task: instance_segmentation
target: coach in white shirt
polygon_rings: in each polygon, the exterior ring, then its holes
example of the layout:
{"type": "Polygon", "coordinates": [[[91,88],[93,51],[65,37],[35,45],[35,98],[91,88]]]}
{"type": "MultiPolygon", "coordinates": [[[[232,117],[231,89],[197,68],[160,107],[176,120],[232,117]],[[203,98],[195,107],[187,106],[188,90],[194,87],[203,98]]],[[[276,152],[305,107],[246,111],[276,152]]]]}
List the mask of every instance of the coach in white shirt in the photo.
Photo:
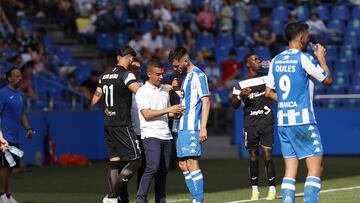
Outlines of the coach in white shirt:
{"type": "Polygon", "coordinates": [[[168,116],[180,113],[184,110],[181,105],[176,105],[170,106],[170,100],[168,88],[160,84],[163,79],[164,69],[160,61],[156,59],[150,59],[147,64],[147,74],[149,78],[147,82],[140,88],[135,96],[139,111],[141,136],[146,160],[146,165],[144,173],[141,179],[137,194],[137,203],[147,203],[147,195],[151,182],[156,174],[157,183],[155,193],[155,203],[162,203],[166,202],[166,195],[165,191],[166,185],[166,177],[168,168],[169,168],[172,145],[172,136],[168,124],[168,116]]]}

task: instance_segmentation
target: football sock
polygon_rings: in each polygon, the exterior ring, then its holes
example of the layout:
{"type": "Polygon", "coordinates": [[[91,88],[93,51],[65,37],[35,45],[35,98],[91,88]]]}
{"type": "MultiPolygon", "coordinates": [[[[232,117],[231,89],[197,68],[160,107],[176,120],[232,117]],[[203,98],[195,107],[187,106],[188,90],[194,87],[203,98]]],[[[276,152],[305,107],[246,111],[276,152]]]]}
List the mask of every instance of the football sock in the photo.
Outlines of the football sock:
{"type": "Polygon", "coordinates": [[[189,191],[192,195],[193,199],[195,198],[194,195],[194,183],[192,179],[192,177],[189,171],[187,171],[183,172],[183,173],[185,180],[185,182],[189,190],[189,191]]]}
{"type": "Polygon", "coordinates": [[[204,202],[204,196],[203,183],[204,185],[203,175],[201,171],[202,170],[195,170],[190,173],[191,175],[194,186],[194,190],[195,198],[196,202],[204,202]]]}
{"type": "Polygon", "coordinates": [[[259,167],[258,169],[259,162],[258,160],[254,161],[250,160],[250,164],[249,169],[251,185],[256,186],[258,185],[258,179],[259,171],[259,167]]]}
{"type": "Polygon", "coordinates": [[[282,200],[283,203],[291,203],[295,202],[295,186],[296,180],[291,178],[285,178],[287,177],[283,178],[281,186],[282,200]]]}
{"type": "Polygon", "coordinates": [[[135,159],[137,160],[133,160],[129,161],[127,165],[123,168],[118,176],[117,180],[108,196],[110,198],[116,198],[120,196],[121,189],[124,184],[128,182],[128,181],[141,166],[141,159],[135,159]]]}
{"type": "Polygon", "coordinates": [[[276,182],[275,173],[275,169],[274,164],[272,159],[266,161],[264,161],[265,165],[265,170],[268,181],[269,186],[275,186],[276,182]]]}
{"type": "Polygon", "coordinates": [[[304,187],[304,203],[315,203],[318,201],[318,197],[320,190],[321,186],[321,182],[320,178],[313,176],[308,176],[306,179],[306,181],[304,187]]]}
{"type": "Polygon", "coordinates": [[[120,163],[120,161],[111,161],[109,162],[108,177],[108,183],[110,190],[110,192],[112,188],[114,184],[115,184],[118,177],[120,166],[121,168],[120,163]]]}

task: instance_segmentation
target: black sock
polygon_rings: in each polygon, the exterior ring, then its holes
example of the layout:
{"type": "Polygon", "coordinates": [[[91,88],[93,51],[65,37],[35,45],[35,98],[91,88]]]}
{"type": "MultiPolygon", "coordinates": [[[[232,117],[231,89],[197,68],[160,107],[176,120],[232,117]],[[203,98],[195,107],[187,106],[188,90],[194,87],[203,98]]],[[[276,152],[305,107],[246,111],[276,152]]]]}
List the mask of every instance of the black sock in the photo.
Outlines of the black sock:
{"type": "Polygon", "coordinates": [[[258,169],[259,162],[258,160],[254,161],[250,160],[250,164],[249,169],[250,177],[251,185],[258,185],[258,179],[259,171],[259,167],[258,169]]]}
{"type": "MultiPolygon", "coordinates": [[[[129,203],[128,187],[128,183],[127,182],[123,184],[120,190],[120,193],[121,203],[129,203]]],[[[124,167],[128,164],[128,161],[120,161],[119,173],[121,172],[124,167]]]]}
{"type": "Polygon", "coordinates": [[[137,160],[133,160],[129,161],[127,165],[123,168],[118,176],[117,180],[108,196],[110,198],[116,198],[120,196],[121,188],[124,187],[122,186],[128,182],[128,181],[141,166],[141,159],[135,159],[137,160]]]}
{"type": "Polygon", "coordinates": [[[6,197],[9,198],[10,198],[11,194],[6,194],[6,197]]]}
{"type": "Polygon", "coordinates": [[[272,159],[266,161],[264,161],[265,165],[265,170],[267,178],[269,182],[269,186],[275,186],[276,183],[275,170],[274,164],[272,159]]]}
{"type": "Polygon", "coordinates": [[[120,165],[120,161],[111,161],[109,162],[108,177],[108,182],[109,188],[110,190],[108,191],[111,191],[118,178],[119,171],[120,165]]]}

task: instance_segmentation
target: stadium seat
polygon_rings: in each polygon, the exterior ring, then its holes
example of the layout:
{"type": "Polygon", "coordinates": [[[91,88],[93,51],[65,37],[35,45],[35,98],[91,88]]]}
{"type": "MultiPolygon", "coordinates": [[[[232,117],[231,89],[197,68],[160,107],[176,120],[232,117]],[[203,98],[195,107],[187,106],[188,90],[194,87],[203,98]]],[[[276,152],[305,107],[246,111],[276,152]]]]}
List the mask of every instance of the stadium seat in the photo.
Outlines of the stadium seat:
{"type": "Polygon", "coordinates": [[[250,21],[254,22],[255,21],[259,21],[261,16],[259,7],[257,5],[253,4],[250,7],[249,17],[250,21]]]}
{"type": "Polygon", "coordinates": [[[352,79],[352,86],[360,86],[360,72],[356,72],[356,73],[351,75],[352,79]]]}
{"type": "Polygon", "coordinates": [[[354,19],[350,21],[349,22],[347,27],[348,31],[353,32],[357,32],[355,33],[360,34],[360,19],[354,19]]]}
{"type": "Polygon", "coordinates": [[[73,61],[71,53],[69,49],[67,48],[57,48],[53,51],[55,51],[55,55],[58,57],[60,64],[64,66],[68,66],[73,64],[73,61]]]}
{"type": "Polygon", "coordinates": [[[31,108],[29,108],[33,111],[43,111],[48,109],[48,104],[46,100],[39,100],[31,104],[31,108]]]}
{"type": "Polygon", "coordinates": [[[119,46],[126,45],[127,45],[129,41],[128,35],[123,33],[117,33],[112,37],[114,37],[115,49],[115,51],[119,51],[117,50],[121,47],[119,46]]]}
{"type": "Polygon", "coordinates": [[[111,52],[115,51],[114,41],[113,38],[112,34],[106,33],[97,33],[96,36],[96,45],[99,50],[106,52],[111,52]]]}
{"type": "Polygon", "coordinates": [[[329,20],[330,16],[330,12],[327,6],[321,5],[320,5],[316,7],[316,11],[317,11],[319,15],[319,19],[324,20],[322,21],[326,21],[329,20]]]}
{"type": "Polygon", "coordinates": [[[271,23],[273,31],[277,34],[275,35],[283,35],[284,29],[284,22],[279,20],[273,20],[271,23]]]}
{"type": "Polygon", "coordinates": [[[315,95],[321,95],[326,94],[326,88],[321,84],[316,84],[314,87],[314,91],[315,95]]]}
{"type": "Polygon", "coordinates": [[[288,8],[282,5],[280,5],[276,7],[272,10],[272,19],[274,20],[287,21],[288,19],[288,8]]]}
{"type": "Polygon", "coordinates": [[[305,21],[309,19],[309,7],[306,5],[301,5],[302,6],[298,6],[296,9],[297,20],[300,21],[305,21]]]}
{"type": "Polygon", "coordinates": [[[215,54],[217,63],[220,64],[221,64],[221,62],[227,59],[229,55],[229,52],[231,47],[225,46],[220,46],[215,49],[215,54]]]}
{"type": "Polygon", "coordinates": [[[346,32],[346,28],[344,22],[340,20],[336,19],[335,20],[331,20],[328,24],[327,27],[330,29],[334,29],[342,33],[345,33],[346,32]]]}
{"type": "Polygon", "coordinates": [[[54,50],[53,46],[52,41],[49,36],[43,36],[42,39],[43,44],[46,52],[49,53],[53,53],[53,48],[54,50]]]}
{"type": "Polygon", "coordinates": [[[338,47],[335,45],[327,45],[326,48],[326,59],[331,62],[333,62],[338,59],[338,47]]]}
{"type": "Polygon", "coordinates": [[[76,78],[77,80],[77,84],[82,84],[82,82],[90,76],[91,68],[92,70],[91,64],[87,61],[79,61],[76,63],[77,67],[75,71],[76,78]]]}
{"type": "Polygon", "coordinates": [[[54,103],[53,109],[56,110],[69,110],[71,109],[71,105],[68,103],[61,100],[55,100],[54,103]]]}
{"type": "Polygon", "coordinates": [[[344,106],[346,107],[355,108],[359,108],[360,106],[360,99],[347,99],[345,102],[344,106]]]}
{"type": "Polygon", "coordinates": [[[249,51],[250,53],[250,48],[246,47],[236,47],[235,50],[236,48],[237,56],[237,60],[241,62],[243,65],[244,60],[243,62],[245,56],[249,51]]]}
{"type": "Polygon", "coordinates": [[[352,8],[352,18],[355,19],[360,19],[360,6],[356,6],[352,8]]]}
{"type": "Polygon", "coordinates": [[[216,46],[234,46],[233,36],[231,34],[225,33],[219,33],[216,38],[216,46]]]}
{"type": "Polygon", "coordinates": [[[341,59],[345,59],[351,61],[355,61],[358,57],[358,53],[356,48],[351,46],[342,46],[340,49],[340,57],[341,59]]]}
{"type": "Polygon", "coordinates": [[[354,85],[350,87],[349,88],[349,94],[360,94],[360,84],[358,85],[354,85]]]}
{"type": "Polygon", "coordinates": [[[139,28],[140,32],[145,33],[149,32],[154,25],[156,25],[156,22],[152,20],[147,19],[145,20],[141,20],[139,23],[139,28]]]}
{"type": "Polygon", "coordinates": [[[213,35],[209,33],[200,33],[197,37],[196,46],[197,50],[200,50],[205,49],[209,51],[212,51],[215,45],[215,40],[213,35]]]}
{"type": "Polygon", "coordinates": [[[341,87],[346,88],[350,86],[349,75],[349,73],[344,72],[340,72],[336,71],[338,72],[334,72],[333,77],[333,85],[336,85],[341,87]]]}
{"type": "Polygon", "coordinates": [[[271,60],[272,56],[271,58],[271,55],[269,47],[261,46],[258,46],[254,47],[254,52],[256,52],[259,56],[261,60],[271,60]]]}
{"type": "Polygon", "coordinates": [[[350,32],[346,32],[344,37],[344,41],[343,45],[346,45],[355,47],[359,47],[360,41],[359,43],[359,38],[357,33],[353,31],[348,31],[350,32]]]}
{"type": "Polygon", "coordinates": [[[350,74],[353,73],[353,69],[354,70],[352,61],[351,61],[344,59],[340,59],[335,62],[335,66],[333,71],[336,72],[341,72],[346,74],[350,74]]]}
{"type": "Polygon", "coordinates": [[[20,27],[26,30],[31,33],[32,33],[33,30],[32,25],[30,22],[24,19],[20,21],[20,27]]]}
{"type": "Polygon", "coordinates": [[[338,85],[332,85],[332,86],[327,88],[327,92],[329,95],[334,94],[344,94],[346,93],[346,89],[345,88],[338,85]]]}
{"type": "Polygon", "coordinates": [[[350,12],[348,7],[344,5],[335,5],[337,6],[333,6],[332,13],[332,19],[337,19],[346,21],[350,19],[350,12]]]}
{"type": "Polygon", "coordinates": [[[339,99],[324,99],[322,102],[324,108],[327,108],[332,109],[337,108],[343,106],[343,102],[339,99]]]}

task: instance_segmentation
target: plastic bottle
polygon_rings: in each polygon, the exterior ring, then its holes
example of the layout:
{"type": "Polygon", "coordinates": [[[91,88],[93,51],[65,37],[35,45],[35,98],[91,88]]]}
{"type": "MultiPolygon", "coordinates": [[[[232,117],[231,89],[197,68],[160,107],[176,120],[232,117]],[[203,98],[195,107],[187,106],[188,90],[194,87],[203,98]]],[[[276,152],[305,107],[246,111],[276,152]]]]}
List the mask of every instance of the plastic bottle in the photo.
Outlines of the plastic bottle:
{"type": "Polygon", "coordinates": [[[24,154],[24,152],[18,148],[14,146],[9,146],[8,148],[11,153],[19,157],[22,157],[24,154]]]}
{"type": "Polygon", "coordinates": [[[174,118],[173,121],[172,128],[172,132],[178,132],[178,130],[180,119],[178,119],[174,118]]]}
{"type": "Polygon", "coordinates": [[[7,161],[10,167],[12,167],[16,165],[15,159],[14,161],[12,154],[11,156],[11,154],[7,149],[5,152],[5,158],[7,161]]]}

